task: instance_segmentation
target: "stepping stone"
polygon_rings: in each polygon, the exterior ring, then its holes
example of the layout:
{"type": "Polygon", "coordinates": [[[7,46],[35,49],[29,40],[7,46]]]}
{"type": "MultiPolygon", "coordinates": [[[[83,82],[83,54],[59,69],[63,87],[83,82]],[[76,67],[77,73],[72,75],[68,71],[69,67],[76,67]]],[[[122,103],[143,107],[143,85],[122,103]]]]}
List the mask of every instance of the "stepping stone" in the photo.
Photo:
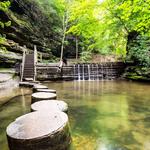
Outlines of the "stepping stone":
{"type": "Polygon", "coordinates": [[[38,89],[48,89],[48,87],[43,85],[37,84],[35,86],[34,84],[33,91],[34,94],[37,90],[38,89]]]}
{"type": "Polygon", "coordinates": [[[56,90],[50,89],[36,89],[33,91],[37,92],[41,92],[52,93],[56,93],[56,90]]]}
{"type": "Polygon", "coordinates": [[[32,88],[35,84],[36,83],[28,82],[19,82],[19,86],[24,87],[28,87],[32,88]]]}
{"type": "Polygon", "coordinates": [[[35,83],[34,88],[39,89],[48,89],[48,87],[43,85],[37,84],[36,85],[35,83]]]}
{"type": "Polygon", "coordinates": [[[34,78],[25,78],[24,80],[29,82],[34,80],[32,79],[34,78]]]}
{"type": "Polygon", "coordinates": [[[45,113],[40,112],[42,111],[37,111],[25,115],[18,118],[8,126],[6,130],[9,148],[11,150],[65,150],[69,149],[71,141],[71,136],[69,130],[68,120],[68,116],[64,113],[59,111],[55,112],[56,111],[45,113]]]}
{"type": "Polygon", "coordinates": [[[35,93],[33,93],[32,96],[32,103],[44,100],[52,100],[53,98],[53,100],[57,98],[57,95],[53,93],[39,92],[35,93]]]}
{"type": "Polygon", "coordinates": [[[44,101],[35,102],[35,103],[31,105],[31,111],[57,111],[68,112],[68,107],[67,103],[63,102],[65,101],[57,100],[42,100],[44,101]]]}

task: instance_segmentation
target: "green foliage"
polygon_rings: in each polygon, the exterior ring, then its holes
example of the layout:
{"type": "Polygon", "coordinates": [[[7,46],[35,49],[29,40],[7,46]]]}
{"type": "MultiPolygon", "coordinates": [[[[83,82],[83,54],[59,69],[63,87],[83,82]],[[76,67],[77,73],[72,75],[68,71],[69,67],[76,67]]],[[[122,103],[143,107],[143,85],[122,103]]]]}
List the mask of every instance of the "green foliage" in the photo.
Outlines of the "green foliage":
{"type": "Polygon", "coordinates": [[[54,24],[56,20],[58,24],[59,27],[60,25],[60,21],[63,14],[64,8],[64,0],[31,0],[36,3],[37,3],[40,8],[40,9],[44,14],[44,15],[48,17],[49,22],[53,25],[56,30],[56,31],[60,31],[60,27],[59,30],[57,27],[55,28],[56,25],[54,24]]]}
{"type": "Polygon", "coordinates": [[[107,10],[107,6],[103,3],[98,3],[100,2],[96,0],[88,1],[87,0],[79,1],[77,0],[72,2],[70,9],[70,25],[67,34],[72,34],[76,36],[80,37],[80,46],[83,52],[84,51],[90,51],[91,53],[112,54],[116,53],[114,54],[120,55],[124,57],[126,53],[125,48],[126,50],[126,36],[124,33],[124,28],[120,27],[121,23],[117,25],[115,24],[116,19],[114,16],[112,19],[112,14],[107,10]]]}
{"type": "Polygon", "coordinates": [[[10,6],[10,1],[2,1],[4,2],[0,2],[0,11],[7,11],[9,6],[10,6]]]}
{"type": "Polygon", "coordinates": [[[114,39],[116,44],[116,50],[121,54],[124,50],[124,54],[127,46],[128,48],[128,59],[138,62],[141,64],[145,65],[149,65],[149,58],[148,60],[149,54],[148,56],[149,50],[148,45],[144,43],[142,39],[132,39],[135,41],[128,41],[130,40],[128,36],[129,36],[131,32],[135,31],[136,32],[140,35],[144,37],[146,35],[147,35],[147,39],[150,39],[150,11],[150,0],[143,1],[141,0],[133,0],[135,1],[129,0],[125,0],[127,1],[121,0],[107,0],[103,3],[103,7],[105,11],[104,19],[105,17],[105,23],[108,19],[112,21],[108,21],[108,25],[105,29],[109,30],[112,34],[110,34],[109,39],[114,39]],[[132,43],[132,46],[127,44],[129,44],[132,43]],[[114,36],[117,35],[116,37],[114,36]]]}
{"type": "MultiPolygon", "coordinates": [[[[53,48],[56,53],[55,49],[59,49],[61,44],[61,40],[63,33],[63,20],[67,20],[66,28],[67,30],[64,36],[73,36],[70,38],[74,39],[78,36],[79,46],[79,50],[81,53],[81,58],[84,62],[91,58],[92,53],[98,53],[107,55],[113,54],[118,55],[123,58],[127,56],[128,60],[132,60],[141,64],[145,66],[149,66],[150,62],[149,57],[149,45],[148,45],[150,37],[150,0],[102,0],[104,1],[96,0],[25,0],[34,3],[39,7],[39,9],[46,18],[40,16],[41,12],[38,15],[34,14],[38,19],[39,16],[41,21],[41,22],[32,22],[36,32],[39,28],[44,32],[46,32],[47,37],[52,38],[51,43],[56,42],[57,46],[53,48]],[[129,34],[134,31],[137,32],[139,36],[133,39],[129,39],[129,34]],[[67,19],[62,18],[67,14],[67,19]],[[44,23],[44,30],[42,30],[43,25],[42,22],[44,23]],[[45,28],[46,26],[50,26],[49,28],[45,28]],[[51,34],[47,34],[48,32],[51,34]]],[[[0,11],[7,11],[10,4],[10,1],[4,1],[0,3],[0,11]]],[[[75,43],[71,42],[66,38],[64,41],[64,45],[66,49],[74,44],[75,48],[75,43]]],[[[10,25],[10,22],[5,23],[0,20],[0,27],[3,28],[10,25]]],[[[43,38],[45,38],[45,34],[43,34],[43,38]]],[[[42,38],[42,35],[39,36],[42,38]]]]}
{"type": "MultiPolygon", "coordinates": [[[[10,5],[10,1],[2,1],[4,2],[0,2],[0,11],[4,12],[8,11],[8,9],[10,5]]],[[[0,48],[2,51],[6,51],[6,48],[5,47],[1,45],[4,41],[5,43],[5,39],[1,34],[0,32],[0,48]]],[[[2,28],[7,27],[11,25],[11,22],[10,21],[6,22],[3,22],[1,19],[0,21],[0,28],[2,28]]]]}
{"type": "Polygon", "coordinates": [[[92,53],[89,51],[82,51],[81,56],[80,58],[82,62],[88,62],[92,57],[92,53]]]}
{"type": "MultiPolygon", "coordinates": [[[[6,10],[7,12],[10,5],[10,1],[2,1],[4,2],[0,2],[0,11],[6,12],[6,10]]],[[[11,25],[11,24],[10,20],[9,22],[5,22],[5,23],[0,20],[0,28],[4,28],[6,25],[6,27],[11,25]]]]}
{"type": "Polygon", "coordinates": [[[130,50],[128,54],[128,60],[133,60],[139,64],[147,67],[150,67],[150,46],[149,48],[150,38],[148,36],[144,36],[138,35],[140,36],[136,36],[138,37],[132,41],[129,46],[130,48],[130,50]]]}
{"type": "MultiPolygon", "coordinates": [[[[85,0],[81,1],[77,0],[72,4],[71,8],[71,12],[70,23],[71,25],[68,32],[81,37],[82,44],[81,47],[86,47],[81,49],[84,51],[98,52],[102,54],[115,54],[124,57],[126,56],[126,49],[128,42],[128,36],[131,31],[136,31],[142,35],[145,34],[150,34],[150,0],[145,1],[139,0],[125,0],[127,1],[121,0],[106,0],[100,3],[96,0],[89,1],[85,0]]],[[[146,46],[141,45],[140,47],[136,47],[136,49],[131,49],[131,51],[141,51],[143,57],[145,57],[144,51],[148,51],[146,46]]],[[[141,58],[140,62],[145,58],[141,58]]],[[[147,62],[147,57],[146,60],[143,62],[147,62]]]]}
{"type": "Polygon", "coordinates": [[[83,0],[85,1],[74,1],[74,3],[72,3],[70,10],[70,19],[69,21],[71,25],[67,32],[73,34],[73,35],[81,37],[81,42],[79,43],[82,43],[81,46],[85,51],[91,51],[91,53],[94,49],[96,44],[96,40],[97,40],[95,35],[99,29],[99,20],[96,18],[95,13],[96,9],[97,11],[97,5],[98,5],[96,0],[89,1],[83,0]]]}

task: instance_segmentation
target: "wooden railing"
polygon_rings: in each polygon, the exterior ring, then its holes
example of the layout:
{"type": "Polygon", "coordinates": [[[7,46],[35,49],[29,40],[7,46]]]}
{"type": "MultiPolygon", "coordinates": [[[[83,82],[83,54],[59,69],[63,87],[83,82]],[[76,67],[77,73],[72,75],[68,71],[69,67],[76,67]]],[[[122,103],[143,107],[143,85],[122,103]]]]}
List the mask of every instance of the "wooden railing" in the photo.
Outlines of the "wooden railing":
{"type": "Polygon", "coordinates": [[[37,48],[35,44],[34,47],[34,80],[33,78],[34,82],[36,79],[36,75],[37,73],[36,69],[36,65],[38,60],[37,59],[37,48]]]}
{"type": "Polygon", "coordinates": [[[21,68],[21,75],[20,73],[21,77],[21,83],[23,80],[24,68],[25,61],[26,51],[26,46],[24,46],[23,54],[21,68]]]}

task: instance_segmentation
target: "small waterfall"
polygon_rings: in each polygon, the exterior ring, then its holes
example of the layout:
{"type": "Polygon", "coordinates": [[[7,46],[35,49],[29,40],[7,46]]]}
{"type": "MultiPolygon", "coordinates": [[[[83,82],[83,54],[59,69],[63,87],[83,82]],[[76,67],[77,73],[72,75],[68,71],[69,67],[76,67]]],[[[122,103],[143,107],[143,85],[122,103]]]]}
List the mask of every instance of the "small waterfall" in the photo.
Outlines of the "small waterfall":
{"type": "Polygon", "coordinates": [[[73,73],[72,73],[74,77],[74,79],[79,81],[83,80],[83,81],[87,80],[91,81],[95,80],[99,81],[100,80],[110,80],[114,78],[113,75],[114,77],[113,68],[113,64],[111,63],[101,62],[99,65],[98,63],[92,64],[79,64],[73,65],[73,73]]]}
{"type": "Polygon", "coordinates": [[[100,65],[96,64],[96,75],[98,81],[99,79],[99,66],[100,65]]]}
{"type": "Polygon", "coordinates": [[[76,65],[73,65],[73,72],[74,80],[76,80],[76,65]]]}
{"type": "Polygon", "coordinates": [[[81,79],[80,66],[80,64],[78,64],[78,78],[79,82],[81,79]]]}
{"type": "Polygon", "coordinates": [[[92,73],[93,68],[93,64],[90,64],[90,80],[93,80],[93,71],[92,73]]]}
{"type": "Polygon", "coordinates": [[[95,70],[94,71],[95,67],[94,69],[94,64],[91,64],[91,69],[90,70],[91,74],[90,72],[91,76],[91,80],[95,80],[94,72],[95,70]]]}
{"type": "Polygon", "coordinates": [[[111,80],[113,80],[113,67],[111,62],[110,70],[111,80]]]}
{"type": "Polygon", "coordinates": [[[82,70],[83,74],[82,74],[83,76],[83,80],[85,80],[85,75],[84,68],[85,68],[83,63],[82,70]]]}
{"type": "Polygon", "coordinates": [[[103,65],[101,62],[101,72],[102,80],[102,82],[104,77],[103,76],[104,72],[103,65]]]}
{"type": "Polygon", "coordinates": [[[107,63],[106,64],[106,80],[109,80],[109,67],[107,63]]]}
{"type": "Polygon", "coordinates": [[[91,76],[90,65],[88,63],[88,80],[91,80],[91,76]]]}

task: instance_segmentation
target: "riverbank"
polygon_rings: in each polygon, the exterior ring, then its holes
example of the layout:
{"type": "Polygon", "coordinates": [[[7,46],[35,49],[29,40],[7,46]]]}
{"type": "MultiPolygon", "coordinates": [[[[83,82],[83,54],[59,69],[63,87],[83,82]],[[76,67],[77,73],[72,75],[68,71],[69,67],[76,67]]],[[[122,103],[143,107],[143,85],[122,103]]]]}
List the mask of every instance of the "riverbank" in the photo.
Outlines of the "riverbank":
{"type": "Polygon", "coordinates": [[[124,75],[123,73],[123,78],[130,80],[144,82],[150,82],[150,68],[148,68],[140,66],[128,66],[125,70],[124,75]]]}
{"type": "Polygon", "coordinates": [[[19,88],[19,79],[16,75],[15,77],[15,70],[13,69],[8,69],[2,68],[4,69],[0,69],[0,106],[1,106],[8,102],[10,99],[19,95],[26,94],[30,93],[30,89],[23,90],[26,92],[22,93],[22,88],[19,88]]]}

